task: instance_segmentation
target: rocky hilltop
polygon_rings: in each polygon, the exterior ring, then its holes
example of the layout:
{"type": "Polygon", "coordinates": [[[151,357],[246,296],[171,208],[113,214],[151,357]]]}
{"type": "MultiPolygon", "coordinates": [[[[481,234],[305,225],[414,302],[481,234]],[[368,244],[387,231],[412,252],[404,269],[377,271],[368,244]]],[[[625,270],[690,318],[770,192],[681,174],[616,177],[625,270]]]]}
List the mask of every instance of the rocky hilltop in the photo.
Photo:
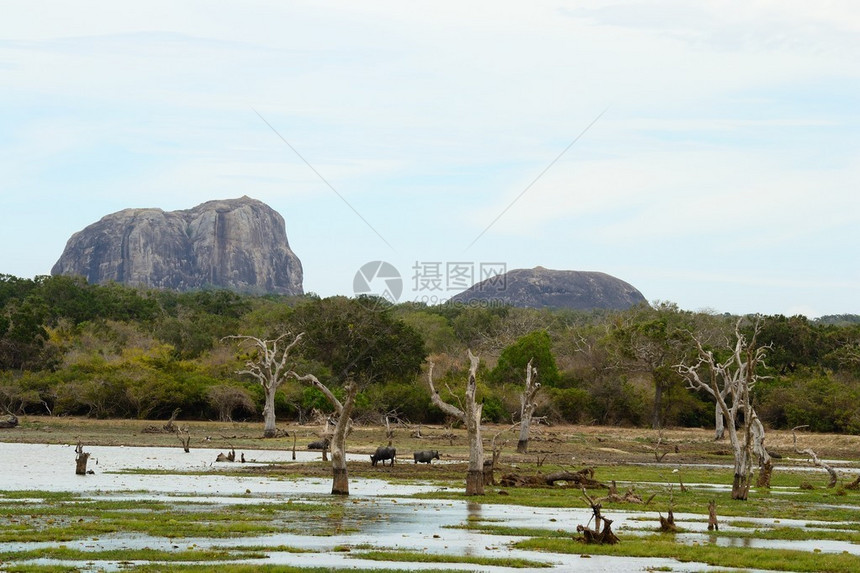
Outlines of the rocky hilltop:
{"type": "Polygon", "coordinates": [[[91,283],[117,282],[129,285],[181,290],[215,287],[245,292],[295,295],[303,293],[301,262],[289,247],[283,217],[267,205],[248,196],[237,199],[208,201],[191,209],[167,212],[154,208],[127,209],[105,216],[99,221],[72,235],[51,273],[55,275],[81,275],[91,283]]]}
{"type": "Polygon", "coordinates": [[[600,309],[622,310],[647,301],[641,292],[628,283],[605,273],[563,270],[553,270],[537,267],[533,269],[516,269],[499,276],[488,279],[474,285],[451,299],[453,302],[492,301],[517,307],[536,308],[564,308],[581,310],[600,309]]]}

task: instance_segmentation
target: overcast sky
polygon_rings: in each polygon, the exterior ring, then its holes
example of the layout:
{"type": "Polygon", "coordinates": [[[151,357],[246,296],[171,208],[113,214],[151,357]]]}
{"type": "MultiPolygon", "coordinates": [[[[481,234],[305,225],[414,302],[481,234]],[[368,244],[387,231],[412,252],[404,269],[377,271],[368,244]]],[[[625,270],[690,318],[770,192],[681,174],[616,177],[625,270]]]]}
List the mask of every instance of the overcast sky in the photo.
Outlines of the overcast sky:
{"type": "Polygon", "coordinates": [[[0,273],[29,278],[50,272],[70,235],[112,212],[131,207],[187,209],[207,200],[249,196],[265,202],[285,217],[290,244],[303,263],[305,291],[352,295],[355,272],[367,261],[390,261],[405,281],[401,300],[450,297],[458,290],[417,288],[414,281],[436,264],[469,264],[478,276],[482,264],[607,272],[632,284],[648,299],[672,301],[689,310],[821,315],[860,312],[860,5],[854,0],[419,2],[121,2],[6,0],[0,23],[0,273]]]}

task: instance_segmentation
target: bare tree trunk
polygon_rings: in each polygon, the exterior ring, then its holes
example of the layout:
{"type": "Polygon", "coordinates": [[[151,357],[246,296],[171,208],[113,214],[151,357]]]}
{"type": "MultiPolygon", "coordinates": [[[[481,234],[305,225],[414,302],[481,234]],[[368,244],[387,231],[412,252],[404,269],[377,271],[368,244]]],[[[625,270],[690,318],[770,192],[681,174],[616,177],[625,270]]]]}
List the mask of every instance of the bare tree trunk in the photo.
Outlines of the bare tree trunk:
{"type": "Polygon", "coordinates": [[[536,397],[541,385],[537,381],[537,369],[532,367],[532,361],[530,360],[526,367],[526,373],[525,388],[520,396],[521,406],[521,413],[520,432],[517,447],[517,453],[527,453],[530,427],[536,407],[536,397]]]}
{"type": "Polygon", "coordinates": [[[484,495],[483,467],[484,457],[481,430],[482,404],[476,403],[476,373],[480,359],[468,351],[470,362],[469,378],[467,384],[463,409],[458,408],[442,400],[434,386],[432,375],[434,366],[431,361],[428,371],[428,379],[431,392],[432,403],[449,415],[460,419],[466,427],[470,446],[469,459],[466,481],[466,495],[484,495]]]}
{"type": "Polygon", "coordinates": [[[273,384],[265,385],[264,383],[265,395],[265,404],[263,409],[264,423],[264,427],[263,438],[272,438],[276,436],[275,396],[278,386],[273,384]]]}
{"type": "Polygon", "coordinates": [[[476,382],[475,375],[478,364],[478,358],[470,356],[474,366],[470,368],[469,380],[466,391],[466,418],[465,423],[470,444],[469,465],[467,477],[466,490],[467,495],[484,495],[483,469],[484,454],[481,431],[482,404],[476,403],[476,382]]]}
{"type": "MultiPolygon", "coordinates": [[[[350,381],[345,385],[346,396],[342,404],[333,393],[312,374],[307,374],[300,377],[293,372],[289,373],[299,381],[309,383],[322,392],[333,406],[338,419],[333,431],[330,443],[333,481],[331,494],[340,495],[349,495],[349,487],[345,448],[346,437],[349,432],[350,418],[359,386],[354,381],[350,381]]],[[[324,448],[323,453],[324,460],[327,453],[324,448]]]]}
{"type": "Polygon", "coordinates": [[[756,486],[762,488],[770,488],[770,483],[773,467],[773,463],[769,454],[764,444],[765,438],[764,428],[760,420],[757,415],[753,410],[751,414],[752,418],[750,421],[751,425],[751,432],[753,440],[753,450],[759,461],[759,471],[756,486]]]}
{"type": "Polygon", "coordinates": [[[358,388],[354,382],[348,382],[346,389],[347,393],[342,407],[338,409],[339,418],[334,430],[331,445],[333,482],[331,494],[349,495],[349,487],[345,449],[345,442],[351,414],[358,388]]]}
{"type": "Polygon", "coordinates": [[[715,429],[714,440],[717,441],[722,440],[725,436],[725,420],[719,402],[717,402],[715,408],[715,429]]]}
{"type": "Polygon", "coordinates": [[[747,500],[751,484],[752,464],[751,453],[751,443],[742,443],[737,431],[731,425],[728,429],[730,438],[734,451],[734,459],[735,459],[732,491],[731,498],[737,500],[747,500]]]}
{"type": "Polygon", "coordinates": [[[655,380],[655,389],[654,402],[652,416],[652,429],[661,429],[662,425],[661,415],[662,413],[662,399],[664,384],[661,380],[655,380]]]}

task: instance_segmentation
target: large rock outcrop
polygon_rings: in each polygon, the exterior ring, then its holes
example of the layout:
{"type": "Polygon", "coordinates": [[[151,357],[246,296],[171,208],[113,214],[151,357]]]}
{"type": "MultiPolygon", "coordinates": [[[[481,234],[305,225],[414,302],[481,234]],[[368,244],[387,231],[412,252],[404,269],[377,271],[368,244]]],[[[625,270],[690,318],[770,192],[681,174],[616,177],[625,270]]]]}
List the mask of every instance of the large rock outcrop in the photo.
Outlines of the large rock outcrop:
{"type": "Polygon", "coordinates": [[[600,309],[622,310],[647,301],[641,292],[628,283],[605,273],[563,270],[553,270],[537,267],[533,269],[516,269],[499,276],[488,279],[474,285],[451,299],[453,302],[468,303],[474,301],[482,301],[527,308],[564,308],[581,310],[600,309]]]}
{"type": "Polygon", "coordinates": [[[50,272],[54,275],[82,275],[91,283],[117,282],[129,285],[181,290],[215,287],[254,293],[302,294],[302,265],[289,246],[283,217],[264,203],[247,197],[236,199],[209,201],[191,209],[167,212],[155,208],[127,209],[107,216],[71,236],[60,258],[50,272]]]}

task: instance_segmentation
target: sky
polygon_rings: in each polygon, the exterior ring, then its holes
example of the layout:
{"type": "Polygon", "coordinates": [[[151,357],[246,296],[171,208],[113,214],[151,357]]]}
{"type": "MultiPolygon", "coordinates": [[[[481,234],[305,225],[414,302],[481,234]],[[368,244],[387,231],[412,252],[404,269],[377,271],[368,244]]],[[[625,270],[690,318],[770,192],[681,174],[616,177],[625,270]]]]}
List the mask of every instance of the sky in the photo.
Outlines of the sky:
{"type": "Polygon", "coordinates": [[[464,275],[479,279],[487,269],[545,268],[604,272],[631,283],[650,301],[670,301],[687,310],[817,316],[860,312],[860,7],[854,0],[734,0],[461,2],[344,1],[148,2],[5,0],[0,19],[0,273],[29,278],[49,273],[71,235],[112,212],[132,207],[185,210],[209,200],[247,196],[263,201],[284,216],[290,246],[303,263],[305,292],[353,295],[356,275],[370,261],[388,262],[402,277],[401,300],[443,301],[461,290],[464,275]]]}

